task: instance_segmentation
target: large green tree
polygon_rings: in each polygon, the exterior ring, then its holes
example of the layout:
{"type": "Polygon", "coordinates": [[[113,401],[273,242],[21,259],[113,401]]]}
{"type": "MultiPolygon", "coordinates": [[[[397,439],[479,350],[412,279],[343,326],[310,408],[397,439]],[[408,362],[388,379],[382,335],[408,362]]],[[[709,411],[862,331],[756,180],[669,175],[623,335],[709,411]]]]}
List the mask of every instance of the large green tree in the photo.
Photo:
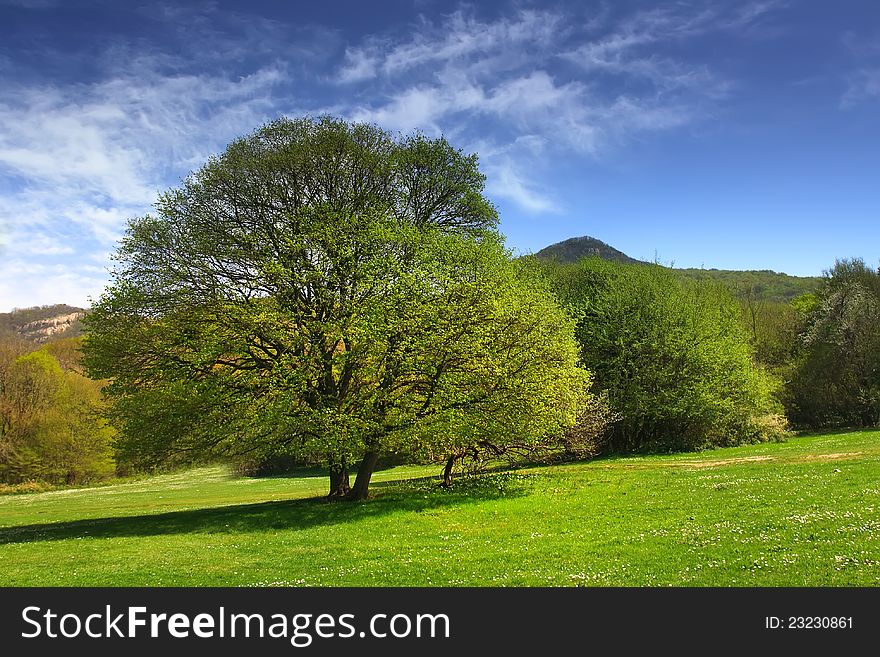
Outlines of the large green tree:
{"type": "Polygon", "coordinates": [[[155,214],[132,220],[118,251],[114,280],[88,317],[85,362],[91,375],[108,379],[122,456],[140,464],[170,459],[181,454],[228,453],[275,454],[284,451],[325,461],[331,469],[330,495],[363,500],[381,451],[416,454],[483,432],[503,440],[534,440],[572,424],[585,397],[585,373],[579,367],[569,322],[542,286],[513,265],[495,228],[497,214],[482,194],[483,180],[475,156],[462,154],[443,140],[416,136],[396,138],[374,126],[323,118],[275,121],[235,143],[176,188],[159,197],[155,214]],[[349,490],[348,463],[360,459],[356,483],[349,490]]]}

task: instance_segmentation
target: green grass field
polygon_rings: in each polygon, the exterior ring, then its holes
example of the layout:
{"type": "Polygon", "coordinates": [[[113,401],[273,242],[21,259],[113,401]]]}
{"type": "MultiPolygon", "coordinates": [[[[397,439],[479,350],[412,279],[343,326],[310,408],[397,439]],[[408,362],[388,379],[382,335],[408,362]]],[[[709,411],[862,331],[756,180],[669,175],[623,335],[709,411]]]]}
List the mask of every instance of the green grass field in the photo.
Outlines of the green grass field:
{"type": "Polygon", "coordinates": [[[880,579],[880,431],[797,437],[785,443],[739,447],[694,454],[620,458],[526,469],[461,481],[450,492],[436,487],[438,468],[404,467],[376,473],[373,500],[365,503],[328,503],[318,499],[326,485],[324,477],[235,478],[219,466],[94,488],[0,497],[0,583],[5,585],[320,586],[561,586],[588,585],[657,586],[877,586],[880,579]]]}

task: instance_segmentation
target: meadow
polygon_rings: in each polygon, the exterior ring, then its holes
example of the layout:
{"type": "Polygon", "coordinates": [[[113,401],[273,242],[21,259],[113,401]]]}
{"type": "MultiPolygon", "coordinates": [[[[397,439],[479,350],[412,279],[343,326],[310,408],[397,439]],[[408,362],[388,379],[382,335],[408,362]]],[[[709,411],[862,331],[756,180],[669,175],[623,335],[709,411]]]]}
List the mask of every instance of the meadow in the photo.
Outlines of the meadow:
{"type": "Polygon", "coordinates": [[[273,478],[238,478],[219,465],[104,486],[0,497],[0,583],[7,586],[823,586],[877,586],[880,579],[880,431],[861,431],[796,437],[782,443],[766,443],[695,453],[607,458],[585,462],[530,467],[459,479],[449,491],[438,486],[438,467],[407,466],[377,471],[371,501],[354,503],[324,502],[326,478],[315,471],[273,478]]]}

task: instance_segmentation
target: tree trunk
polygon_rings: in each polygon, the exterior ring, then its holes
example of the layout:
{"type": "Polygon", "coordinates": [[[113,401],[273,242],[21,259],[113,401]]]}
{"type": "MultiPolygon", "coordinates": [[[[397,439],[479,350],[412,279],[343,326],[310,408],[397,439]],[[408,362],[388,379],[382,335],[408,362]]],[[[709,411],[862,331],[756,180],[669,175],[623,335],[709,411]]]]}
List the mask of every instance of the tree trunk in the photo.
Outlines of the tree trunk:
{"type": "Polygon", "coordinates": [[[379,451],[367,451],[364,455],[363,459],[358,469],[356,480],[347,497],[348,500],[366,500],[368,496],[369,483],[378,461],[379,455],[379,451]]]}
{"type": "Polygon", "coordinates": [[[349,475],[347,462],[344,457],[338,462],[331,459],[329,477],[330,485],[328,499],[344,499],[350,492],[349,475]]]}
{"type": "Polygon", "coordinates": [[[448,459],[445,466],[443,473],[443,487],[451,487],[453,479],[452,474],[453,469],[458,457],[455,455],[451,455],[448,459]]]}

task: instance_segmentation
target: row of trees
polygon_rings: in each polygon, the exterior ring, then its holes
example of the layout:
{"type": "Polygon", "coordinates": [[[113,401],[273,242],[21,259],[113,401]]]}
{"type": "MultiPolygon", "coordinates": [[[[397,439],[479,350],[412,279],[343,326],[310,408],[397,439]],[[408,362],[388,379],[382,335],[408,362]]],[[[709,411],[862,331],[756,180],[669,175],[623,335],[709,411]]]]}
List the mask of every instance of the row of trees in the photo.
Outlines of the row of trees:
{"type": "MultiPolygon", "coordinates": [[[[707,280],[687,280],[657,265],[625,265],[590,259],[571,266],[512,258],[497,230],[497,213],[485,197],[476,159],[452,148],[444,139],[393,136],[376,127],[323,118],[276,121],[237,141],[183,183],[160,197],[155,214],[132,220],[118,251],[114,280],[88,315],[83,364],[93,380],[107,380],[108,418],[119,433],[116,458],[128,467],[147,468],[219,455],[261,463],[287,458],[328,467],[330,497],[364,500],[380,456],[443,463],[446,483],[462,462],[553,453],[581,457],[609,451],[680,450],[780,438],[787,430],[782,406],[797,423],[878,422],[878,275],[858,263],[839,263],[812,297],[766,305],[753,290],[742,290],[739,304],[726,288],[707,280]]],[[[8,360],[2,393],[12,400],[24,380],[43,387],[65,418],[79,417],[70,408],[95,408],[97,383],[84,398],[85,379],[45,350],[8,360]]],[[[4,428],[5,454],[31,455],[50,429],[15,416],[13,432],[4,428]]],[[[109,426],[91,414],[94,464],[106,463],[109,426]]],[[[46,472],[72,472],[58,467],[46,451],[46,472]]]]}

